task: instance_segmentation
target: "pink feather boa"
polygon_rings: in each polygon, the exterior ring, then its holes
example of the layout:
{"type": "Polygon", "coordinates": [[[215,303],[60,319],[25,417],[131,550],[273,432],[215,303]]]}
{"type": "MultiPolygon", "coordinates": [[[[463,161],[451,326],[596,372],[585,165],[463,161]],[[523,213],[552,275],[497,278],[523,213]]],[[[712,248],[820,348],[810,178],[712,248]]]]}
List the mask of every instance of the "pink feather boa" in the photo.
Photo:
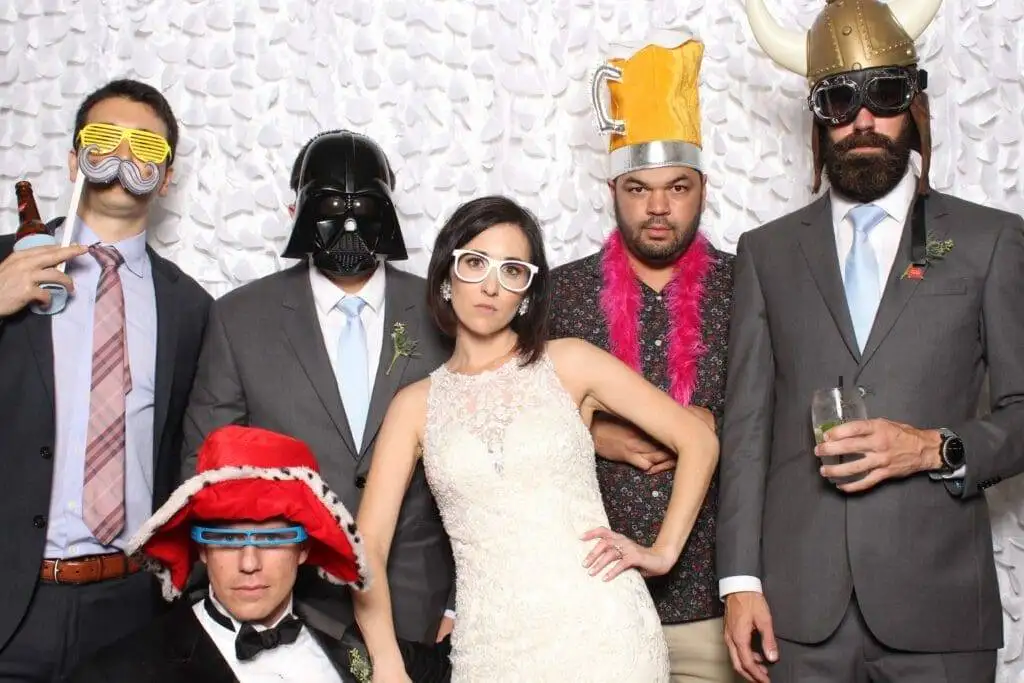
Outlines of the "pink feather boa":
{"type": "MultiPolygon", "coordinates": [[[[704,291],[704,281],[712,262],[706,239],[699,234],[677,263],[673,278],[664,290],[667,301],[670,326],[668,344],[668,369],[671,397],[683,406],[690,403],[697,380],[699,360],[706,350],[703,340],[701,307],[704,291]]],[[[641,286],[632,268],[620,232],[616,229],[605,242],[602,262],[603,282],[600,303],[608,325],[611,353],[638,372],[642,373],[639,338],[642,300],[641,286]]]]}

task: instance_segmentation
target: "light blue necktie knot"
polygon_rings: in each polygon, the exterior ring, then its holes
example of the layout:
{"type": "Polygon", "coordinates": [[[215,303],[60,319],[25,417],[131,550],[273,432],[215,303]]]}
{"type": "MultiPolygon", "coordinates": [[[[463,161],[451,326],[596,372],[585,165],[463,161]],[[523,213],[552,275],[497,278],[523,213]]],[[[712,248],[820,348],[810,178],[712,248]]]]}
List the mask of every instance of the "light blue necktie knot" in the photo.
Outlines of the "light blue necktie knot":
{"type": "Polygon", "coordinates": [[[337,306],[351,322],[351,319],[359,316],[366,303],[361,297],[352,297],[346,296],[339,302],[337,306]]]}
{"type": "Polygon", "coordinates": [[[868,234],[872,230],[888,215],[884,209],[874,204],[865,204],[856,206],[849,211],[849,217],[854,227],[855,233],[858,238],[866,238],[868,234]]]}
{"type": "Polygon", "coordinates": [[[346,319],[338,341],[335,374],[343,405],[357,452],[361,448],[370,399],[368,371],[368,354],[366,337],[360,314],[366,303],[362,298],[346,296],[337,304],[337,308],[343,313],[346,319]]]}
{"type": "Polygon", "coordinates": [[[885,209],[873,204],[855,206],[848,214],[854,229],[854,233],[850,251],[847,257],[844,270],[847,301],[859,348],[863,351],[872,327],[881,296],[878,260],[868,238],[870,231],[882,222],[887,215],[885,209]]]}

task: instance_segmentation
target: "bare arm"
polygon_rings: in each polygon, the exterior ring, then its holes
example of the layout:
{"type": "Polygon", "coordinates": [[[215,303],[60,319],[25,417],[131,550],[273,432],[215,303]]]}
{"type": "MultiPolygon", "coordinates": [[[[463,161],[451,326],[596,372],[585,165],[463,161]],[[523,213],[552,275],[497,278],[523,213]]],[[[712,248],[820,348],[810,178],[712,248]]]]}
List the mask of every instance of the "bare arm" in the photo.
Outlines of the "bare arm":
{"type": "Polygon", "coordinates": [[[395,632],[386,570],[390,550],[402,502],[415,469],[425,421],[426,397],[429,380],[423,380],[398,392],[390,404],[378,436],[364,494],[357,515],[357,526],[363,536],[371,578],[369,590],[354,593],[355,617],[366,643],[375,671],[375,682],[378,672],[397,677],[392,680],[403,680],[404,667],[395,632]]]}
{"type": "Polygon", "coordinates": [[[718,460],[718,440],[701,409],[681,406],[615,357],[577,338],[550,342],[550,354],[559,369],[563,382],[577,400],[583,415],[598,411],[607,412],[627,420],[668,448],[676,457],[676,474],[667,511],[653,548],[662,561],[663,573],[675,564],[692,529],[706,494],[718,460]]]}

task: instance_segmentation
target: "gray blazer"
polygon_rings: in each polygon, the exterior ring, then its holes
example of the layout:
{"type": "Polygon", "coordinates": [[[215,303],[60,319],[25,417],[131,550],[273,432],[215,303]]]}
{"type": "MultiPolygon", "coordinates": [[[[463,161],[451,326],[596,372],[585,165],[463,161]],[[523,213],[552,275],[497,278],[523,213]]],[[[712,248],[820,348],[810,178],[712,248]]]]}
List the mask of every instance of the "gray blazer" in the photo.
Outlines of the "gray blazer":
{"type": "Polygon", "coordinates": [[[909,219],[863,355],[858,349],[840,275],[828,196],[741,237],[738,247],[721,466],[717,549],[719,577],[749,575],[761,577],[778,636],[803,643],[823,642],[841,622],[853,590],[870,631],[888,647],[913,651],[956,651],[1000,648],[1002,641],[1001,605],[994,563],[988,508],[981,490],[1024,469],[1024,222],[1021,217],[933,192],[926,205],[927,227],[935,239],[953,239],[953,251],[927,269],[924,280],[900,279],[910,255],[909,219]],[[839,375],[862,389],[869,414],[924,428],[948,427],[964,438],[968,470],[962,494],[956,495],[924,474],[888,481],[863,494],[844,494],[819,475],[810,418],[812,391],[834,386],[839,375]],[[990,376],[991,414],[978,418],[978,398],[987,371],[990,376]]]}
{"type": "MultiPolygon", "coordinates": [[[[450,355],[427,310],[424,279],[387,266],[386,275],[384,342],[369,409],[363,447],[356,449],[315,311],[307,264],[303,263],[243,286],[214,302],[185,421],[184,477],[194,474],[196,451],[209,431],[226,424],[245,424],[284,433],[306,442],[317,456],[324,478],[354,516],[358,509],[377,434],[392,397],[402,387],[425,377],[450,355]],[[393,346],[390,335],[395,322],[405,323],[408,337],[417,341],[417,356],[399,358],[388,375],[393,346]]],[[[406,640],[433,643],[445,609],[453,598],[454,569],[450,546],[420,463],[417,467],[402,505],[389,560],[388,575],[397,634],[406,640]]],[[[304,575],[297,589],[306,601],[348,623],[353,618],[349,592],[304,575]]]]}

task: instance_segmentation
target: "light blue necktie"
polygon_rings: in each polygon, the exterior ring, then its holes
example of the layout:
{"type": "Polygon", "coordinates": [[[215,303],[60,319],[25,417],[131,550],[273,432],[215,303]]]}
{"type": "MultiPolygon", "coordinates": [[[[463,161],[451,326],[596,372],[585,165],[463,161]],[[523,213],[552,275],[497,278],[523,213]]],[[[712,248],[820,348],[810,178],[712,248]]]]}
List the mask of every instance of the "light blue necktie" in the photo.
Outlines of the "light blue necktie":
{"type": "Polygon", "coordinates": [[[336,364],[336,378],[345,411],[357,451],[361,448],[369,403],[369,393],[367,365],[367,347],[365,331],[359,315],[366,303],[362,298],[345,296],[336,307],[345,315],[346,321],[338,340],[336,364]]]}
{"type": "Polygon", "coordinates": [[[887,215],[884,209],[873,204],[855,206],[848,214],[854,228],[853,242],[845,264],[845,289],[849,308],[859,348],[863,351],[870,333],[880,300],[879,263],[868,238],[870,231],[880,223],[887,215]]]}

